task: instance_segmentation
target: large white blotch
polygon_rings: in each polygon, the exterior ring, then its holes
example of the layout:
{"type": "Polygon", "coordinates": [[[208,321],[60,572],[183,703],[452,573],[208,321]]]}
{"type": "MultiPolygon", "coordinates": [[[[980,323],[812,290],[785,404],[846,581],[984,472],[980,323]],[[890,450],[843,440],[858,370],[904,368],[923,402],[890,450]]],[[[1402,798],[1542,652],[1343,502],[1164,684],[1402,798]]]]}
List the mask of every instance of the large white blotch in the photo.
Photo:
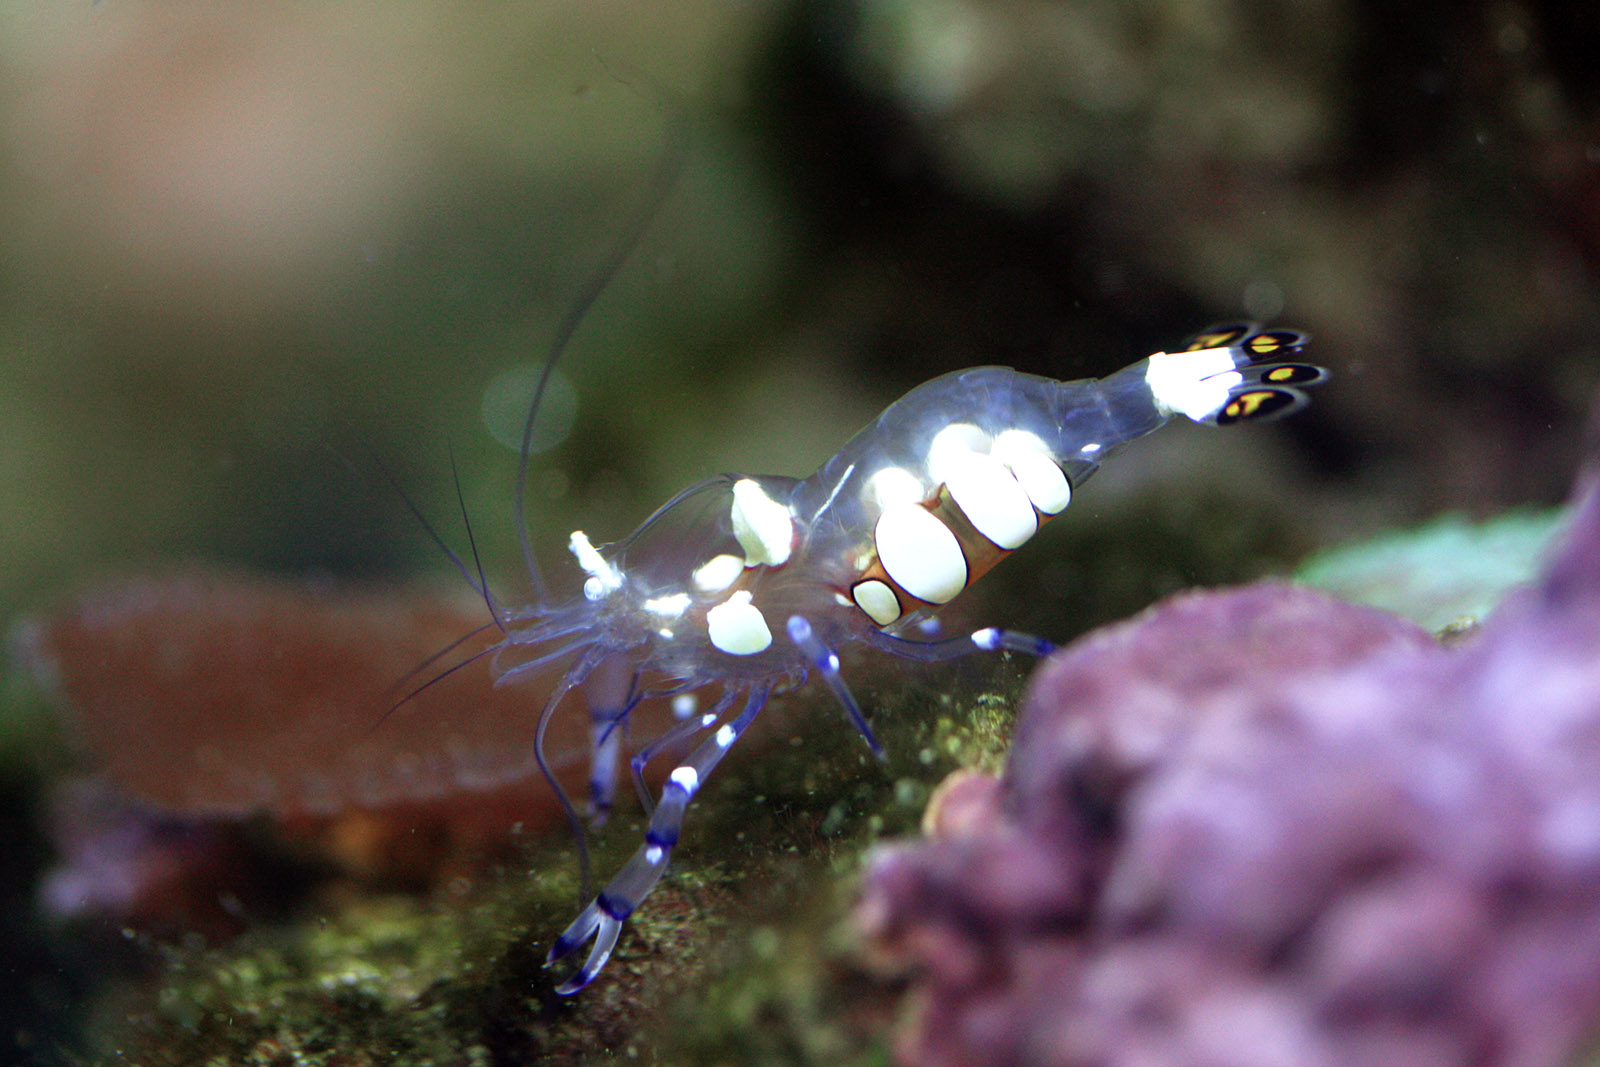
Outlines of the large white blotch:
{"type": "Polygon", "coordinates": [[[738,590],[729,599],[709,609],[706,614],[706,622],[709,639],[716,648],[730,655],[752,655],[763,651],[772,644],[772,636],[762,613],[752,602],[752,594],[747,590],[738,590]]]}
{"type": "Polygon", "coordinates": [[[972,452],[960,457],[952,457],[945,483],[951,497],[966,518],[979,533],[1002,549],[1011,550],[1018,548],[1033,536],[1038,527],[1037,515],[1029,497],[1005,464],[991,455],[972,452]]]}
{"type": "Polygon", "coordinates": [[[864,492],[865,497],[875,503],[880,511],[899,504],[921,502],[929,493],[920,478],[904,467],[892,466],[878,470],[867,479],[864,492]]]}
{"type": "Polygon", "coordinates": [[[886,510],[880,517],[875,528],[874,537],[879,559],[888,575],[912,596],[930,603],[943,604],[955,598],[964,588],[967,578],[967,563],[955,535],[932,513],[917,504],[901,504],[886,510]]]}
{"type": "Polygon", "coordinates": [[[901,609],[896,595],[886,583],[875,579],[869,579],[855,584],[852,589],[852,594],[855,604],[880,626],[889,626],[901,616],[901,609]]]}
{"type": "Polygon", "coordinates": [[[1180,413],[1195,421],[1201,421],[1215,414],[1227,403],[1229,390],[1242,382],[1242,376],[1237,371],[1231,349],[1217,348],[1181,353],[1157,353],[1149,357],[1146,379],[1156,407],[1163,414],[1180,413]]]}
{"type": "Polygon", "coordinates": [[[970,423],[952,423],[940,430],[930,442],[927,455],[927,468],[934,485],[947,483],[953,463],[958,463],[969,454],[988,452],[991,441],[990,436],[980,428],[970,423]]]}
{"type": "Polygon", "coordinates": [[[699,591],[707,593],[719,592],[733,584],[744,570],[745,564],[742,558],[725,552],[714,557],[694,570],[692,580],[699,591]]]}
{"type": "Polygon", "coordinates": [[[771,498],[753,478],[738,480],[733,487],[732,524],[734,533],[744,552],[746,566],[768,565],[777,566],[786,562],[790,556],[793,540],[793,520],[787,507],[771,498]]]}
{"type": "Polygon", "coordinates": [[[1030,431],[1013,429],[1002,432],[995,438],[991,454],[1009,469],[1036,509],[1047,515],[1059,514],[1071,501],[1071,488],[1067,478],[1050,454],[1045,442],[1030,431]]]}

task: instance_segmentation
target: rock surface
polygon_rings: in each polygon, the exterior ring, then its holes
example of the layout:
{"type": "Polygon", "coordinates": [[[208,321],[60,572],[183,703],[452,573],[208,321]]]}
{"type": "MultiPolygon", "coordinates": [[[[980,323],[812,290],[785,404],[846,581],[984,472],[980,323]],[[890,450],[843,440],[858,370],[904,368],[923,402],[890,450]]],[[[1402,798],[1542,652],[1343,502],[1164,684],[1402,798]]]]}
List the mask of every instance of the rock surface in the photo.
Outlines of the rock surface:
{"type": "Polygon", "coordinates": [[[1600,613],[1600,498],[1589,476],[1568,535],[1535,584],[1508,600],[1473,640],[1448,650],[1400,618],[1280,583],[1178,596],[1062,650],[1035,675],[1006,772],[992,789],[973,782],[945,793],[961,810],[932,813],[933,841],[884,850],[870,867],[858,916],[880,958],[913,971],[921,1003],[897,1048],[905,1063],[1170,1064],[1557,1064],[1571,1061],[1600,1017],[1600,613]]]}

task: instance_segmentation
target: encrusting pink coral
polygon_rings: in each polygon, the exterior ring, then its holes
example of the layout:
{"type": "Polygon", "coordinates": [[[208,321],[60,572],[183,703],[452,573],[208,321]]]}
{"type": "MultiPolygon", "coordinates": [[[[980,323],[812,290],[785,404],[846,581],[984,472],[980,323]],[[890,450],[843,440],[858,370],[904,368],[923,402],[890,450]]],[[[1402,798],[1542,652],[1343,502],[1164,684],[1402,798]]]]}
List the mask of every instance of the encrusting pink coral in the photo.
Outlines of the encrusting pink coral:
{"type": "Polygon", "coordinates": [[[1475,639],[1448,650],[1402,619],[1281,583],[1180,595],[1127,622],[1095,632],[1056,654],[1034,676],[1006,771],[991,790],[965,785],[959,819],[932,814],[933,840],[883,849],[869,866],[857,918],[879,960],[911,971],[919,997],[896,1050],[903,1063],[1296,1065],[1552,1065],[1571,1062],[1600,1022],[1600,464],[1583,480],[1570,532],[1536,584],[1509,599],[1475,639]]]}

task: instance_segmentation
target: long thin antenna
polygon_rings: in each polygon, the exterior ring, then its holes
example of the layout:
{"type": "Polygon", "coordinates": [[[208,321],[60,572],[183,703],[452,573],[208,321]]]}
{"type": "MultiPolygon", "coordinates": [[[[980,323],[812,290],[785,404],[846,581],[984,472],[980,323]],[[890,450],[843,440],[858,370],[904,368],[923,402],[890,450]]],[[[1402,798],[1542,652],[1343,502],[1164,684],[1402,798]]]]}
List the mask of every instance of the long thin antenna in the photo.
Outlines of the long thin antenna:
{"type": "MultiPolygon", "coordinates": [[[[466,564],[460,555],[453,550],[385,463],[374,456],[372,462],[415,520],[435,545],[446,555],[469,586],[483,598],[496,628],[505,631],[505,622],[486,580],[462,494],[458,469],[451,449],[451,462],[459,510],[465,524],[475,566],[476,574],[466,564]]],[[[357,469],[341,454],[329,446],[329,450],[354,473],[357,469]]]]}
{"type": "MultiPolygon", "coordinates": [[[[366,731],[369,736],[390,719],[395,712],[427,690],[481,659],[498,651],[501,647],[497,644],[476,652],[416,686],[388,707],[381,716],[370,725],[366,731]]],[[[468,641],[492,628],[495,623],[487,623],[465,634],[430,656],[415,668],[391,685],[391,691],[398,688],[430,666],[468,641]]]]}
{"type": "Polygon", "coordinates": [[[484,602],[496,627],[503,632],[507,631],[505,621],[490,590],[484,572],[481,557],[477,548],[475,536],[462,491],[459,469],[452,444],[449,451],[453,481],[460,515],[466,532],[477,577],[477,588],[481,591],[484,602]]]}
{"type": "Polygon", "coordinates": [[[542,605],[546,598],[546,587],[533,549],[525,512],[526,489],[532,453],[531,447],[535,422],[548,385],[556,366],[591,307],[631,255],[650,226],[682,168],[687,152],[687,121],[681,118],[673,124],[671,138],[649,185],[646,196],[606,258],[588,279],[559,322],[529,406],[522,433],[513,497],[515,527],[535,600],[542,605]]]}

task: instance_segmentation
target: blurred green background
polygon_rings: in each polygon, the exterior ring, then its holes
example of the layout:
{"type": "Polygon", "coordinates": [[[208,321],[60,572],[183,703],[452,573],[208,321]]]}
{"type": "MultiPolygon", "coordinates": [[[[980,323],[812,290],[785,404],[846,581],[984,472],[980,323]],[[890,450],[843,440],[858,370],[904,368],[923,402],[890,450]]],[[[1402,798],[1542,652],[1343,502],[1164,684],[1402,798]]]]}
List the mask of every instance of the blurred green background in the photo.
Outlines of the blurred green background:
{"type": "Polygon", "coordinates": [[[1600,233],[1600,160],[1593,55],[1600,17],[1580,5],[1171,2],[907,3],[489,4],[9,5],[0,16],[0,490],[1,614],[49,606],[67,589],[198,560],[280,571],[401,577],[446,567],[373,467],[381,461],[432,516],[451,518],[451,447],[493,572],[518,584],[508,511],[513,456],[486,431],[480,408],[497,374],[539,359],[560,313],[636,211],[677,121],[689,127],[690,157],[642,247],[595,307],[565,362],[580,401],[573,435],[536,464],[529,514],[558,588],[572,588],[561,544],[574,525],[613,541],[680,485],[716,470],[805,474],[899,392],[946,369],[994,361],[1065,378],[1105,373],[1219,318],[1253,315],[1308,329],[1335,378],[1309,413],[1277,428],[1222,435],[1185,427],[1146,443],[1103,473],[1048,542],[1002,568],[983,612],[1062,636],[1166,589],[1284,565],[1310,547],[1457,507],[1476,513],[1563,495],[1598,369],[1594,267],[1600,233]]]}

